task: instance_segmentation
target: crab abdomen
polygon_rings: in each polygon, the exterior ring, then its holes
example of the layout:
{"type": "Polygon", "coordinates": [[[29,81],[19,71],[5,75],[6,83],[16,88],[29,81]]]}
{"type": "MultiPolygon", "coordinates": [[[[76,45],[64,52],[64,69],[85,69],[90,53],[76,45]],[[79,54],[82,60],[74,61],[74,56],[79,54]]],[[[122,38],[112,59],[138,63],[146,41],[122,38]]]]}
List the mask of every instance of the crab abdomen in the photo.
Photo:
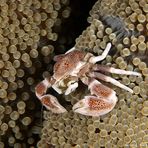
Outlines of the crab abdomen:
{"type": "Polygon", "coordinates": [[[65,76],[68,75],[76,68],[80,61],[83,61],[83,59],[85,55],[85,53],[81,51],[76,50],[74,51],[73,51],[67,54],[61,59],[56,62],[54,66],[54,73],[53,77],[56,79],[60,79],[65,76]]]}

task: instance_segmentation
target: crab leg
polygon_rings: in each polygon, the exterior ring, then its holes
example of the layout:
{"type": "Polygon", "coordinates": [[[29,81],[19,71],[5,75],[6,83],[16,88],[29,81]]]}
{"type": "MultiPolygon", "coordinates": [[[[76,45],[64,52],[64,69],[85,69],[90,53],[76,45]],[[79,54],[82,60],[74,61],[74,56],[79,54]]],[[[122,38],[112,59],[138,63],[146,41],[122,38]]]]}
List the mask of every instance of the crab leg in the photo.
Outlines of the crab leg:
{"type": "Polygon", "coordinates": [[[50,87],[51,87],[50,81],[47,80],[49,79],[45,79],[38,84],[37,85],[35,88],[35,92],[36,96],[40,99],[44,94],[46,94],[47,89],[50,87]]]}
{"type": "Polygon", "coordinates": [[[94,57],[96,56],[91,57],[89,61],[91,63],[95,64],[95,63],[103,60],[104,59],[105,59],[109,52],[111,48],[111,43],[108,43],[105,49],[102,54],[103,55],[98,56],[94,57]]]}
{"type": "Polygon", "coordinates": [[[41,102],[47,109],[52,111],[54,113],[61,113],[66,112],[66,109],[62,106],[61,106],[56,97],[53,96],[49,94],[45,95],[48,88],[51,87],[51,81],[49,79],[45,79],[39,83],[35,88],[35,91],[36,95],[41,102]]]}
{"type": "Polygon", "coordinates": [[[75,50],[75,47],[72,47],[72,48],[68,50],[65,54],[66,54],[75,50]]]}
{"type": "Polygon", "coordinates": [[[100,116],[106,114],[111,111],[114,107],[117,101],[116,92],[108,87],[100,83],[98,80],[94,79],[90,82],[89,81],[88,88],[90,89],[91,95],[83,97],[85,98],[76,103],[73,107],[74,112],[76,112],[84,115],[91,116],[100,116]]]}
{"type": "Polygon", "coordinates": [[[67,95],[74,91],[78,86],[78,82],[76,82],[72,84],[68,86],[68,87],[65,92],[65,95],[67,95]]]}
{"type": "Polygon", "coordinates": [[[98,71],[102,71],[112,73],[119,74],[130,75],[141,76],[141,74],[137,72],[132,71],[128,71],[120,69],[115,69],[117,68],[110,67],[103,65],[96,64],[93,68],[93,70],[98,71]]]}
{"type": "Polygon", "coordinates": [[[110,77],[105,75],[98,72],[92,72],[88,75],[91,77],[99,79],[104,81],[109,82],[117,86],[130,92],[133,93],[133,90],[128,87],[124,85],[118,81],[110,77]]]}

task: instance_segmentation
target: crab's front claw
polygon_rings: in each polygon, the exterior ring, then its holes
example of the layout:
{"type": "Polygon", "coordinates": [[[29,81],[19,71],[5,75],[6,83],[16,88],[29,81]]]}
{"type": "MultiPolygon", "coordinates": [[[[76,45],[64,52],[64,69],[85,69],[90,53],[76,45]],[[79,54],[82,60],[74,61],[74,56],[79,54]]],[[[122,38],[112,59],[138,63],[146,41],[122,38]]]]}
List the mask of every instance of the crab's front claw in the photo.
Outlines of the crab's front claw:
{"type": "Polygon", "coordinates": [[[79,114],[90,116],[94,116],[98,117],[102,115],[106,114],[111,111],[114,107],[116,103],[117,102],[109,102],[102,98],[99,98],[95,96],[86,96],[85,98],[76,103],[73,107],[74,112],[81,113],[79,114]]]}
{"type": "Polygon", "coordinates": [[[51,85],[49,80],[48,79],[50,78],[46,79],[45,79],[38,84],[37,85],[35,88],[35,92],[37,97],[40,99],[42,95],[43,96],[45,94],[49,86],[50,88],[51,85]]]}
{"type": "Polygon", "coordinates": [[[68,111],[62,106],[61,106],[56,97],[53,96],[48,94],[49,95],[45,95],[40,98],[40,99],[42,103],[46,108],[54,113],[63,113],[68,111]]]}

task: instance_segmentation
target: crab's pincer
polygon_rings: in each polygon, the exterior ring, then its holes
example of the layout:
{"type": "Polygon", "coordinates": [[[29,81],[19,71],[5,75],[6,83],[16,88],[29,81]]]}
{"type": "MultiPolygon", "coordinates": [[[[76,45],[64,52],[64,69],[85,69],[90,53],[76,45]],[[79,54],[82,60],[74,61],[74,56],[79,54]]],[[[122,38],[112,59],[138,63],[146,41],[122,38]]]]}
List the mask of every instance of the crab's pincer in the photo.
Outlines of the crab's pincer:
{"type": "Polygon", "coordinates": [[[63,113],[67,111],[61,104],[60,106],[60,104],[57,99],[57,98],[53,96],[48,94],[49,95],[45,95],[41,97],[41,101],[42,103],[46,108],[54,113],[63,113]]]}
{"type": "Polygon", "coordinates": [[[102,84],[98,81],[94,79],[94,80],[90,82],[89,87],[90,91],[92,95],[88,96],[85,96],[84,99],[83,99],[76,103],[73,107],[74,112],[76,112],[84,115],[91,116],[100,116],[105,114],[111,111],[114,107],[117,101],[116,92],[106,86],[102,84]]]}

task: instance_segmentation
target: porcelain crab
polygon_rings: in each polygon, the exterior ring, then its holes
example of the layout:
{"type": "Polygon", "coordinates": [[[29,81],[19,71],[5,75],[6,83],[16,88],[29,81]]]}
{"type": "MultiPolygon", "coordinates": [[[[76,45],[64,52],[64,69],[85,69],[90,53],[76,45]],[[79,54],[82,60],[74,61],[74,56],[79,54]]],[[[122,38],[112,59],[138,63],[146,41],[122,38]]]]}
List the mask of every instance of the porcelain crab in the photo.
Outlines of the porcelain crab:
{"type": "Polygon", "coordinates": [[[117,100],[116,92],[112,89],[102,84],[99,80],[103,80],[104,81],[109,82],[115,85],[132,93],[133,93],[132,89],[122,84],[118,81],[112,78],[101,73],[99,72],[117,73],[115,74],[133,75],[140,76],[141,74],[137,72],[131,71],[126,71],[121,69],[117,69],[103,65],[95,64],[98,62],[103,60],[108,54],[111,48],[111,43],[107,43],[106,47],[103,52],[102,55],[96,56],[89,52],[81,51],[77,49],[74,47],[64,54],[58,55],[53,58],[56,62],[54,66],[54,73],[52,77],[46,78],[42,81],[36,86],[35,91],[36,95],[43,105],[44,106],[49,110],[50,110],[54,113],[63,113],[67,111],[63,106],[59,103],[57,98],[50,94],[46,94],[47,88],[52,87],[57,93],[62,94],[68,95],[78,87],[78,81],[80,80],[86,85],[88,85],[88,89],[90,90],[90,94],[86,96],[81,100],[76,103],[73,107],[73,111],[84,115],[91,116],[98,116],[103,115],[111,111],[114,107],[118,99],[117,100]]]}

